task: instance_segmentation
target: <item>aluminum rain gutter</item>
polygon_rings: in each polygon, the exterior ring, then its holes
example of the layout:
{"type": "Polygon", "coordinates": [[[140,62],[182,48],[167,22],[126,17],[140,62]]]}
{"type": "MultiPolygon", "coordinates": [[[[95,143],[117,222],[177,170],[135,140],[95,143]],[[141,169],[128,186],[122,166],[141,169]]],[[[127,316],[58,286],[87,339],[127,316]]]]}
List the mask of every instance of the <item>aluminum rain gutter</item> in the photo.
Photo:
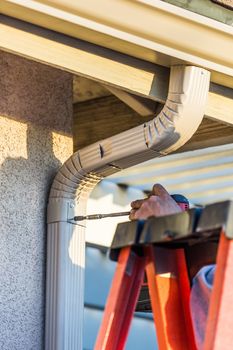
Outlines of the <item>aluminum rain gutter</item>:
{"type": "Polygon", "coordinates": [[[97,142],[74,153],[62,167],[56,176],[52,185],[48,205],[48,238],[46,314],[46,350],[68,350],[75,349],[82,350],[84,290],[85,249],[85,225],[75,225],[72,219],[76,215],[85,215],[87,201],[90,193],[94,187],[102,178],[120,170],[152,158],[164,156],[182,146],[195,132],[202,120],[204,113],[209,87],[210,73],[204,69],[192,66],[175,66],[171,70],[168,96],[164,107],[160,114],[150,121],[127,131],[101,141],[97,142]]]}
{"type": "Polygon", "coordinates": [[[189,64],[202,67],[211,71],[211,81],[226,86],[233,88],[232,78],[233,74],[233,47],[232,43],[233,27],[159,0],[99,0],[97,7],[95,1],[91,0],[80,1],[66,0],[0,0],[2,13],[33,24],[89,42],[151,62],[168,67],[179,64],[189,64]]]}

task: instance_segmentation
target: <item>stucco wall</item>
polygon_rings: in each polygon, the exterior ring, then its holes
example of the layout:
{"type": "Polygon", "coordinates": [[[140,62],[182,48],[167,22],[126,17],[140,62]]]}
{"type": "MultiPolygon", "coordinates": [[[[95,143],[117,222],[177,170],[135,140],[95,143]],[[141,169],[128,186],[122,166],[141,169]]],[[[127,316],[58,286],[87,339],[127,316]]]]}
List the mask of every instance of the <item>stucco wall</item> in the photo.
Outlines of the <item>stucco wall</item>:
{"type": "Polygon", "coordinates": [[[43,350],[44,332],[45,259],[46,241],[46,205],[50,184],[59,167],[72,153],[72,76],[68,73],[15,56],[1,52],[0,65],[0,197],[0,331],[0,350],[43,350]]]}

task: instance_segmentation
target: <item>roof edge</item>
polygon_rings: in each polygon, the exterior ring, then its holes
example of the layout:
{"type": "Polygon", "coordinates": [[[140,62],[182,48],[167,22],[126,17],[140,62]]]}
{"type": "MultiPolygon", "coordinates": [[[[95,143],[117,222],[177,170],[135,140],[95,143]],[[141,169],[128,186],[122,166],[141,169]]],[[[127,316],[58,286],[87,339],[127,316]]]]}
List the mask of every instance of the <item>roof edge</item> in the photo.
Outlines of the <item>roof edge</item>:
{"type": "Polygon", "coordinates": [[[226,77],[219,77],[218,74],[223,75],[233,76],[233,65],[231,57],[233,57],[233,48],[232,43],[233,31],[232,27],[219,22],[163,2],[154,0],[124,1],[126,0],[114,1],[99,0],[98,6],[93,6],[92,0],[88,0],[84,2],[62,1],[43,1],[1,0],[1,6],[4,14],[68,35],[84,40],[158,64],[168,66],[176,64],[191,64],[203,67],[212,71],[212,80],[222,85],[232,87],[226,77]],[[105,10],[111,6],[112,16],[105,10]],[[127,17],[119,14],[127,12],[127,17]],[[216,47],[221,47],[221,50],[216,50],[216,47]]]}

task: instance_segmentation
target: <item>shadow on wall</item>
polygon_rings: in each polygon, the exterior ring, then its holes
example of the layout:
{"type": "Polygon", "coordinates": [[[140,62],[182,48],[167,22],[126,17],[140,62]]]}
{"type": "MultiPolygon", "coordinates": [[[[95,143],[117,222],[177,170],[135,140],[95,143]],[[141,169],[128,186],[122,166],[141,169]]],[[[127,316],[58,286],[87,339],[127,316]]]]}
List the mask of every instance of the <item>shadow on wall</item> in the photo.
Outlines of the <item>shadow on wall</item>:
{"type": "Polygon", "coordinates": [[[0,78],[1,84],[0,97],[0,194],[1,198],[0,211],[1,228],[0,233],[0,264],[1,286],[0,309],[0,349],[5,350],[14,349],[21,350],[30,349],[41,350],[44,345],[45,242],[46,232],[46,210],[48,194],[51,183],[58,169],[72,152],[71,130],[72,110],[72,77],[67,73],[6,53],[2,53],[0,59],[0,78]],[[63,142],[67,137],[67,148],[63,142]]]}
{"type": "Polygon", "coordinates": [[[33,219],[37,220],[43,213],[43,221],[45,225],[45,215],[48,193],[53,179],[62,163],[55,156],[53,152],[53,140],[51,130],[28,123],[25,127],[26,131],[26,140],[15,139],[12,147],[14,154],[14,146],[16,151],[20,154],[20,142],[26,143],[26,152],[23,152],[25,156],[15,157],[7,157],[3,162],[0,169],[1,173],[1,201],[6,210],[6,215],[2,218],[6,217],[8,223],[17,221],[17,225],[21,226],[22,221],[29,219],[30,221],[33,219]],[[34,206],[37,206],[36,212],[33,211],[34,206]],[[16,207],[16,203],[21,204],[16,207]]]}
{"type": "Polygon", "coordinates": [[[53,156],[53,152],[51,132],[28,124],[27,135],[27,158],[22,157],[14,158],[9,157],[3,162],[0,170],[1,186],[1,222],[0,245],[1,254],[0,259],[1,290],[0,317],[1,332],[0,349],[35,349],[40,348],[38,340],[42,341],[44,337],[43,333],[44,303],[45,259],[46,208],[49,189],[53,178],[61,164],[59,160],[53,156]]]}

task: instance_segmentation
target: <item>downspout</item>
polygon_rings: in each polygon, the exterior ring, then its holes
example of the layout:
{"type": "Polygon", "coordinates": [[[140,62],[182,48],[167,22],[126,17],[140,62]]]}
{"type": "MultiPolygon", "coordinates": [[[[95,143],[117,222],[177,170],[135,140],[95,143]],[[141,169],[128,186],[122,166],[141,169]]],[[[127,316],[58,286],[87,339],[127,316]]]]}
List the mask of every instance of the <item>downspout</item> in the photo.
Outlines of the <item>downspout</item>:
{"type": "Polygon", "coordinates": [[[206,105],[209,88],[210,73],[202,68],[191,66],[176,66],[171,68],[168,97],[162,111],[151,121],[86,147],[73,154],[60,169],[55,178],[50,191],[47,220],[48,226],[47,259],[46,315],[46,329],[45,350],[82,350],[84,297],[85,242],[85,226],[77,225],[71,219],[76,215],[85,215],[87,201],[90,193],[98,182],[103,178],[113,173],[155,157],[161,157],[177,149],[187,142],[195,132],[202,121],[206,105]]]}

